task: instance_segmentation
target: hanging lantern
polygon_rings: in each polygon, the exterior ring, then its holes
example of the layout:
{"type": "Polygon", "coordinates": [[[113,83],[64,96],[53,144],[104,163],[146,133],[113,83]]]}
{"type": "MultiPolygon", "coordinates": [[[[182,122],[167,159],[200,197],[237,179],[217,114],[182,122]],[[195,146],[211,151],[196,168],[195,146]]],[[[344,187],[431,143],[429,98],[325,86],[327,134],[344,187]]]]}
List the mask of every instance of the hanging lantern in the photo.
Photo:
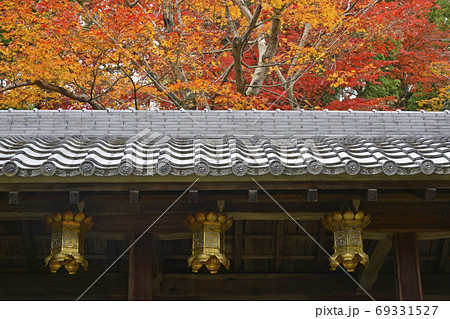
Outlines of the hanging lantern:
{"type": "Polygon", "coordinates": [[[343,213],[335,211],[331,216],[327,215],[322,219],[322,223],[326,228],[334,233],[334,254],[329,258],[331,270],[335,270],[341,262],[348,272],[353,272],[359,262],[366,267],[369,265],[369,257],[363,250],[362,230],[371,222],[370,215],[366,215],[361,210],[355,214],[350,208],[343,213]]]}
{"type": "Polygon", "coordinates": [[[214,212],[210,212],[206,215],[201,211],[194,216],[188,215],[184,222],[188,229],[192,230],[192,256],[187,260],[188,266],[192,268],[192,272],[197,273],[204,264],[211,274],[217,273],[221,263],[226,269],[230,269],[230,262],[225,256],[224,251],[225,231],[231,227],[233,222],[233,218],[227,218],[226,214],[222,214],[219,216],[214,212]]]}
{"type": "Polygon", "coordinates": [[[90,230],[93,225],[92,217],[85,217],[84,213],[80,212],[74,216],[73,211],[66,211],[61,215],[59,212],[53,213],[51,217],[47,216],[45,221],[47,226],[51,229],[51,248],[50,255],[45,258],[45,266],[49,265],[50,271],[52,273],[56,273],[61,266],[65,267],[69,274],[75,274],[77,271],[80,265],[86,270],[89,262],[83,258],[84,246],[84,238],[85,232],[90,230]]]}

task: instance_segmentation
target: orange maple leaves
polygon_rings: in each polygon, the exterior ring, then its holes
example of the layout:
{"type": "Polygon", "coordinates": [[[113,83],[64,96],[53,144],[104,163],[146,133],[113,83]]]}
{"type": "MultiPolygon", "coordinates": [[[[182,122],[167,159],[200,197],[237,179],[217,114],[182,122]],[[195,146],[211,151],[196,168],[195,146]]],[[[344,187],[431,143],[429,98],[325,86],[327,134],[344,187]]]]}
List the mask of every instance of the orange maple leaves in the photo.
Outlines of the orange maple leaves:
{"type": "MultiPolygon", "coordinates": [[[[120,0],[86,1],[52,0],[41,1],[25,0],[20,3],[7,0],[0,2],[2,16],[0,58],[0,108],[31,108],[85,108],[148,108],[152,107],[175,108],[247,109],[256,108],[321,108],[342,103],[342,90],[363,92],[365,83],[376,83],[382,75],[397,78],[409,84],[420,81],[426,85],[437,85],[438,89],[446,86],[445,78],[432,70],[431,65],[444,60],[447,54],[441,44],[440,35],[426,19],[426,14],[433,5],[432,1],[422,0],[381,2],[373,0],[365,0],[352,2],[332,0],[301,1],[265,0],[261,2],[261,13],[254,17],[258,3],[227,0],[142,0],[132,3],[120,0]],[[231,55],[233,39],[248,34],[246,44],[237,60],[231,55]],[[236,63],[240,64],[245,87],[241,94],[236,89],[236,63]],[[413,70],[419,63],[421,70],[419,74],[413,70]]],[[[373,106],[383,108],[394,105],[395,97],[377,98],[373,106]]]]}

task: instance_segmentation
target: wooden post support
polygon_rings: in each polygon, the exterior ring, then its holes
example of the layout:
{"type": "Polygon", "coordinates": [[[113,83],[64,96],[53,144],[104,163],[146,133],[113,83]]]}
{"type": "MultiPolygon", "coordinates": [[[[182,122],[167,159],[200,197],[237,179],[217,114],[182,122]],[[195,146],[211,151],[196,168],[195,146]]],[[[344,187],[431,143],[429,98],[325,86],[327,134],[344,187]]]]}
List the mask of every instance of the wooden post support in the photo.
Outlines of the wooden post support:
{"type": "Polygon", "coordinates": [[[79,191],[70,191],[69,194],[69,203],[72,205],[77,205],[79,201],[80,195],[79,196],[79,191]]]}
{"type": "Polygon", "coordinates": [[[189,203],[198,203],[198,190],[190,190],[189,193],[189,203]]]}
{"type": "Polygon", "coordinates": [[[8,196],[8,200],[9,204],[18,204],[19,202],[19,192],[15,191],[10,191],[8,196]]]}
{"type": "Polygon", "coordinates": [[[248,191],[248,201],[254,203],[258,202],[258,190],[254,190],[252,189],[248,191]]]}
{"type": "MultiPolygon", "coordinates": [[[[152,250],[152,240],[151,236],[148,232],[132,246],[129,252],[129,276],[128,299],[131,300],[152,300],[152,250]]],[[[132,243],[139,236],[131,236],[130,243],[132,243]]]]}
{"type": "Polygon", "coordinates": [[[420,270],[418,250],[417,235],[416,233],[398,233],[394,235],[393,239],[395,247],[396,258],[395,259],[396,263],[395,272],[396,270],[397,288],[397,292],[399,300],[406,301],[419,301],[423,300],[420,270]]]}

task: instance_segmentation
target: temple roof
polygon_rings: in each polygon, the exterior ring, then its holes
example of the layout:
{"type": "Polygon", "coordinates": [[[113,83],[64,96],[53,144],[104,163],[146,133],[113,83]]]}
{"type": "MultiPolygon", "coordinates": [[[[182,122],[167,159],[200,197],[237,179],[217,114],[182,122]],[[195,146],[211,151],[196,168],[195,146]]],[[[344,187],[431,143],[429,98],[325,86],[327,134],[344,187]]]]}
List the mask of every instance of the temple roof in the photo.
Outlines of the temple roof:
{"type": "Polygon", "coordinates": [[[99,176],[128,175],[150,176],[171,174],[181,176],[193,174],[200,176],[210,175],[217,176],[233,174],[238,176],[271,174],[275,175],[328,174],[370,175],[375,174],[398,175],[431,174],[450,174],[450,112],[314,111],[183,111],[87,111],[27,111],[5,110],[0,112],[0,175],[36,176],[40,175],[55,176],[95,175],[99,176]]]}

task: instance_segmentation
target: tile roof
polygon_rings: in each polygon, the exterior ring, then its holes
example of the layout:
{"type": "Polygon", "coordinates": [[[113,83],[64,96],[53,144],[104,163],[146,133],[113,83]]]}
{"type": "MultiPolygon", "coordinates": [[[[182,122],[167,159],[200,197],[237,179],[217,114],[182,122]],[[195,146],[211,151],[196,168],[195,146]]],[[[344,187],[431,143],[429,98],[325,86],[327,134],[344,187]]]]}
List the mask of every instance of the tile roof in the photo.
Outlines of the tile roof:
{"type": "Polygon", "coordinates": [[[384,174],[388,175],[437,174],[450,174],[450,112],[428,112],[266,111],[69,111],[6,111],[0,111],[0,175],[36,176],[115,175],[184,175],[195,174],[200,176],[211,175],[215,176],[233,174],[238,176],[271,174],[275,175],[328,174],[384,174]]]}

